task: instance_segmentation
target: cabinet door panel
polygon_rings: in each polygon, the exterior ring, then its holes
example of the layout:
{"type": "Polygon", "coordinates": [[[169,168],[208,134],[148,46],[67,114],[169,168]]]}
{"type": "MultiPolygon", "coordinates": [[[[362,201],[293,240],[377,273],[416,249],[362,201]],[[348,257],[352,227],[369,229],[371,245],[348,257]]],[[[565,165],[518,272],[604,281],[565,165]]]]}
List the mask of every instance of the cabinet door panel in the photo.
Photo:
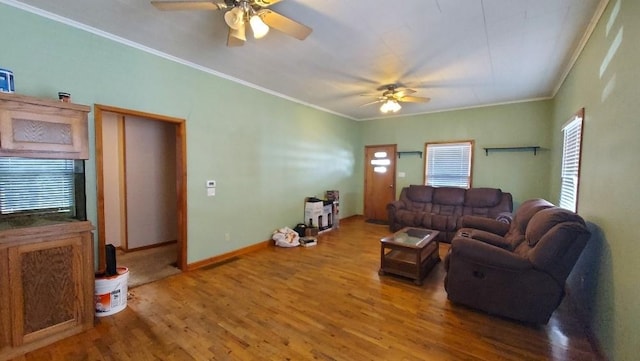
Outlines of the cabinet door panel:
{"type": "Polygon", "coordinates": [[[14,344],[19,345],[60,331],[65,328],[74,327],[78,324],[78,317],[79,301],[84,298],[78,293],[82,286],[77,275],[82,274],[80,264],[82,237],[75,236],[50,242],[37,244],[29,244],[12,248],[9,256],[11,261],[10,277],[14,283],[12,304],[14,321],[13,338],[14,344]]]}
{"type": "Polygon", "coordinates": [[[0,142],[3,150],[19,152],[31,151],[42,152],[79,153],[83,150],[83,139],[84,133],[82,118],[49,114],[41,114],[22,111],[7,111],[2,114],[0,129],[0,142]]]}
{"type": "Polygon", "coordinates": [[[21,95],[4,93],[0,92],[0,156],[9,156],[39,158],[78,159],[88,159],[88,114],[91,108],[83,105],[61,102],[50,99],[42,99],[21,95]]]}
{"type": "Polygon", "coordinates": [[[3,351],[11,346],[11,318],[10,295],[9,270],[7,259],[7,249],[0,248],[0,267],[0,304],[3,307],[0,307],[0,355],[2,355],[3,351]]]}

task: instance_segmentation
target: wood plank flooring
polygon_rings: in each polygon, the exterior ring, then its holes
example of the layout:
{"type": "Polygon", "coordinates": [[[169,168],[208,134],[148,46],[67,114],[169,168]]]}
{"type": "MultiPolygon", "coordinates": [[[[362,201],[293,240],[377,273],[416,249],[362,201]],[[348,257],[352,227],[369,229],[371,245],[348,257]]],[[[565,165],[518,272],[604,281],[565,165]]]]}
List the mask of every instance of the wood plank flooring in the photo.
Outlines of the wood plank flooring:
{"type": "Polygon", "coordinates": [[[129,289],[173,275],[180,273],[181,271],[175,267],[177,256],[177,244],[174,242],[151,248],[126,252],[117,249],[117,262],[118,266],[127,267],[129,271],[128,282],[129,289]]]}
{"type": "MultiPolygon", "coordinates": [[[[114,315],[97,319],[94,329],[25,355],[17,360],[382,360],[598,360],[582,330],[563,303],[546,326],[530,326],[485,314],[448,302],[443,286],[444,271],[442,262],[436,265],[420,287],[408,280],[391,276],[379,276],[379,239],[389,233],[386,226],[366,223],[360,219],[342,220],[340,229],[322,235],[316,247],[288,249],[273,247],[229,260],[220,264],[173,276],[135,288],[125,310],[114,315]]],[[[443,257],[449,245],[442,245],[440,251],[443,257]]]]}

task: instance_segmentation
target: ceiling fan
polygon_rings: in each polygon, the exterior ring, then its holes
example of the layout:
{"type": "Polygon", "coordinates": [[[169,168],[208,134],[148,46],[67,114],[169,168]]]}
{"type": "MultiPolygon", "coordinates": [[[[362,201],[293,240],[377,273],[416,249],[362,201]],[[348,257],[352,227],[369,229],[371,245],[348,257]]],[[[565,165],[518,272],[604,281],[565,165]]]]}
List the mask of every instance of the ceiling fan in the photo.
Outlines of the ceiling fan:
{"type": "Polygon", "coordinates": [[[160,10],[165,10],[169,11],[178,10],[225,10],[224,19],[229,28],[227,40],[227,46],[242,46],[246,40],[245,32],[247,22],[253,33],[255,39],[259,39],[265,36],[271,27],[300,40],[304,40],[313,30],[309,27],[266,8],[271,5],[277,3],[282,0],[223,0],[201,1],[159,1],[152,0],[151,4],[160,10]]]}
{"type": "MultiPolygon", "coordinates": [[[[431,98],[414,96],[409,96],[408,94],[416,93],[414,89],[403,88],[398,84],[388,84],[376,89],[383,92],[382,95],[378,96],[377,100],[361,105],[365,106],[378,103],[382,103],[380,110],[383,113],[393,112],[394,113],[400,110],[401,108],[400,102],[427,103],[431,98]]],[[[371,94],[363,94],[363,96],[371,96],[371,94]]]]}

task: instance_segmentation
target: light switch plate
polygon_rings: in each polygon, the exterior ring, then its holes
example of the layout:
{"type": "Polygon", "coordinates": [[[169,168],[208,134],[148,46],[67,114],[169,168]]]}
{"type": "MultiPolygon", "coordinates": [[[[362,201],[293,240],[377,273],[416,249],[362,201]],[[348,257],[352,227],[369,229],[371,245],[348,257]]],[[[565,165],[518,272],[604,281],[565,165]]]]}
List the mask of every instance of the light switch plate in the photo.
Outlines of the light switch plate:
{"type": "Polygon", "coordinates": [[[206,187],[208,188],[212,188],[216,187],[216,181],[214,180],[207,180],[206,183],[206,187]]]}

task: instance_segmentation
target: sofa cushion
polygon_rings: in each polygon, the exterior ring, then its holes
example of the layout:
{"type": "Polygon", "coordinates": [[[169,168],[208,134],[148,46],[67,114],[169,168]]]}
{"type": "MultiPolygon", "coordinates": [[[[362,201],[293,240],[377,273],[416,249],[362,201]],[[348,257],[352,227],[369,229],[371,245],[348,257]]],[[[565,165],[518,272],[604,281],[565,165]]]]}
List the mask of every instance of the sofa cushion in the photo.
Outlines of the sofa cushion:
{"type": "Polygon", "coordinates": [[[526,229],[525,238],[531,247],[535,246],[542,237],[551,229],[558,224],[568,222],[574,222],[583,223],[584,222],[580,216],[573,212],[557,207],[551,207],[537,212],[530,220],[526,229]]]}
{"type": "Polygon", "coordinates": [[[465,196],[465,206],[481,208],[493,207],[500,203],[502,196],[502,192],[500,189],[492,188],[471,188],[466,191],[465,196]]]}
{"type": "Polygon", "coordinates": [[[433,187],[429,186],[421,185],[410,185],[407,191],[407,198],[412,201],[416,202],[420,202],[427,203],[432,201],[433,187]]]}
{"type": "Polygon", "coordinates": [[[433,204],[431,210],[431,212],[436,214],[448,216],[462,216],[462,210],[463,212],[462,206],[450,205],[437,204],[433,204]]]}
{"type": "Polygon", "coordinates": [[[419,220],[416,215],[420,214],[420,212],[405,210],[400,210],[396,212],[396,217],[398,222],[399,222],[405,226],[415,226],[419,225],[419,220]]]}
{"type": "Polygon", "coordinates": [[[405,201],[405,205],[408,210],[415,212],[419,212],[424,210],[427,203],[414,201],[408,199],[405,201]]]}
{"type": "Polygon", "coordinates": [[[435,188],[433,196],[433,203],[444,205],[462,205],[464,204],[466,189],[461,188],[447,187],[443,187],[439,188],[435,188]]]}
{"type": "Polygon", "coordinates": [[[455,231],[457,217],[438,214],[431,214],[430,220],[430,224],[433,228],[442,232],[445,231],[455,231]]]}
{"type": "Polygon", "coordinates": [[[482,217],[489,218],[493,218],[489,215],[490,211],[490,208],[478,207],[474,207],[464,206],[463,211],[463,215],[477,216],[482,217]]]}

